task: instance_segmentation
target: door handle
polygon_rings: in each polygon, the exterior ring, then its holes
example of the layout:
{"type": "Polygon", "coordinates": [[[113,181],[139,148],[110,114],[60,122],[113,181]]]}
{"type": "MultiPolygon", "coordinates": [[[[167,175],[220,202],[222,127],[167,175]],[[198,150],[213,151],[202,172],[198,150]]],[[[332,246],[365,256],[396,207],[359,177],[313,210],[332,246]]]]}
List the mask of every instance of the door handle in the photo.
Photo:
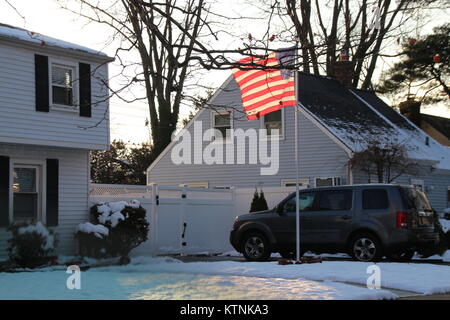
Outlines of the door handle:
{"type": "Polygon", "coordinates": [[[345,215],[341,217],[343,220],[348,220],[352,219],[352,216],[348,215],[345,215]]]}

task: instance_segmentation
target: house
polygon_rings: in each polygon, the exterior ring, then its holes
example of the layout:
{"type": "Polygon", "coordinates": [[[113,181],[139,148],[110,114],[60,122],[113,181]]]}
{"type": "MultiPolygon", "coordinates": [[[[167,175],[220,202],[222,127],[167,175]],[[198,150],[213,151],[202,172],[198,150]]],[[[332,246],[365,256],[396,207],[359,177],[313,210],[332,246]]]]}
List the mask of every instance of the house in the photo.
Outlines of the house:
{"type": "MultiPolygon", "coordinates": [[[[450,149],[443,146],[385,103],[372,92],[348,88],[335,79],[301,73],[298,77],[298,98],[300,107],[298,128],[300,180],[301,187],[367,183],[368,179],[367,175],[348,166],[348,161],[354,152],[362,150],[364,143],[373,136],[395,137],[399,143],[408,144],[408,156],[419,161],[421,167],[420,174],[416,176],[401,175],[395,182],[405,184],[413,184],[423,188],[435,209],[440,211],[449,206],[448,191],[450,187],[450,149]]],[[[208,103],[208,107],[200,110],[197,114],[159,156],[147,170],[147,182],[168,185],[186,184],[191,187],[210,187],[208,188],[295,186],[296,171],[295,156],[295,144],[294,107],[286,107],[262,117],[258,120],[247,121],[243,115],[240,91],[234,79],[230,77],[216,92],[208,103]],[[265,165],[244,163],[239,164],[222,161],[212,163],[178,162],[173,157],[186,132],[193,136],[200,126],[204,133],[212,127],[224,133],[228,129],[262,129],[266,131],[271,144],[277,141],[279,152],[278,172],[271,175],[262,175],[260,169],[265,165]],[[272,129],[280,129],[277,136],[271,135],[272,129]]],[[[212,142],[204,141],[195,145],[192,139],[192,149],[198,153],[205,149],[212,142]]],[[[227,157],[228,147],[233,146],[234,139],[225,138],[223,158],[227,157]]],[[[245,153],[250,144],[246,148],[236,147],[233,155],[245,153]]]]}
{"type": "Polygon", "coordinates": [[[445,146],[450,147],[450,118],[445,118],[427,114],[420,113],[420,128],[430,136],[440,143],[445,146]]]}
{"type": "Polygon", "coordinates": [[[76,242],[74,238],[75,225],[88,219],[88,199],[90,179],[90,170],[89,151],[109,148],[110,139],[109,135],[108,96],[108,65],[113,59],[102,53],[77,45],[4,24],[0,24],[0,206],[0,257],[5,257],[7,244],[10,234],[6,229],[10,224],[31,221],[40,221],[54,230],[59,236],[58,253],[71,254],[76,253],[76,242]]]}
{"type": "Polygon", "coordinates": [[[400,112],[418,127],[422,129],[426,133],[440,143],[445,146],[450,147],[450,118],[441,117],[422,113],[421,110],[421,102],[410,98],[405,101],[400,103],[399,106],[400,112]]]}

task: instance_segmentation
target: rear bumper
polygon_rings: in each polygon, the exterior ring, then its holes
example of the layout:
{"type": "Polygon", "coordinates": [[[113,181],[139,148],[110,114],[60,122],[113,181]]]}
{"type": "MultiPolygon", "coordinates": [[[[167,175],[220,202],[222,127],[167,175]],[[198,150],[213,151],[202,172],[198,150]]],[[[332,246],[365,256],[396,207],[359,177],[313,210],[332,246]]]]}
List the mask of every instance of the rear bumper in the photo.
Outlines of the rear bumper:
{"type": "Polygon", "coordinates": [[[423,231],[425,232],[411,230],[407,230],[406,234],[402,235],[402,240],[393,242],[388,245],[390,251],[415,250],[431,247],[439,243],[439,233],[432,231],[423,231]]]}

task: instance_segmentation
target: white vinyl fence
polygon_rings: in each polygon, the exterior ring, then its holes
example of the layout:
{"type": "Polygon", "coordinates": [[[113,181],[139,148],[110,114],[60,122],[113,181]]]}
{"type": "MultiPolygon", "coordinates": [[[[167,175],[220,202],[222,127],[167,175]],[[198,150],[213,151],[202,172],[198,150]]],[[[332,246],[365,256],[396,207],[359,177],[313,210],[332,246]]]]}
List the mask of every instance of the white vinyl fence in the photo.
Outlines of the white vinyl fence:
{"type": "MultiPolygon", "coordinates": [[[[229,236],[235,215],[248,213],[255,189],[251,188],[235,189],[213,189],[159,186],[155,184],[148,186],[114,185],[91,184],[90,201],[92,205],[103,202],[138,200],[147,212],[147,218],[150,224],[149,239],[132,251],[133,255],[179,254],[220,253],[233,250],[229,242],[229,236]]],[[[292,187],[265,187],[264,192],[269,208],[274,206],[291,192],[296,190],[292,187]]]]}

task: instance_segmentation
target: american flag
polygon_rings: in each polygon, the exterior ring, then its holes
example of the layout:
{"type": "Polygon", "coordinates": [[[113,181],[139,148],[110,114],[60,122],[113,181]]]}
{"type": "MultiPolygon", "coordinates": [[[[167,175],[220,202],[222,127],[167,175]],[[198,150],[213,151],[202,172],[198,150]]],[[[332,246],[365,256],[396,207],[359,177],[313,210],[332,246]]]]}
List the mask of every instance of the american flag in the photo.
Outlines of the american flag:
{"type": "Polygon", "coordinates": [[[233,76],[240,88],[244,110],[248,120],[254,120],[264,115],[278,110],[284,107],[296,105],[294,76],[293,75],[293,70],[285,69],[280,69],[280,67],[293,64],[295,51],[291,49],[287,49],[282,51],[273,53],[263,58],[249,57],[239,60],[239,64],[246,64],[261,65],[261,67],[251,65],[233,69],[233,76]],[[279,69],[271,69],[270,66],[275,66],[279,69]]]}

